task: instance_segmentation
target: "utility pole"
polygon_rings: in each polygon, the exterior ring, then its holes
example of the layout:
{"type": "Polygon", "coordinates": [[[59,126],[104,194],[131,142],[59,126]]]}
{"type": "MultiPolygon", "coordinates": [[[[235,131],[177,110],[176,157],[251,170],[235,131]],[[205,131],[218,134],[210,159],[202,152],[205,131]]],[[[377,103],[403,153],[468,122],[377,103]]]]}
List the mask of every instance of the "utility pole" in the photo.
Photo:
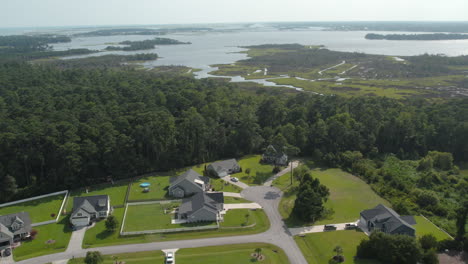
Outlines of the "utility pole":
{"type": "Polygon", "coordinates": [[[291,176],[291,187],[293,184],[293,162],[292,161],[290,162],[291,166],[290,172],[291,176]]]}

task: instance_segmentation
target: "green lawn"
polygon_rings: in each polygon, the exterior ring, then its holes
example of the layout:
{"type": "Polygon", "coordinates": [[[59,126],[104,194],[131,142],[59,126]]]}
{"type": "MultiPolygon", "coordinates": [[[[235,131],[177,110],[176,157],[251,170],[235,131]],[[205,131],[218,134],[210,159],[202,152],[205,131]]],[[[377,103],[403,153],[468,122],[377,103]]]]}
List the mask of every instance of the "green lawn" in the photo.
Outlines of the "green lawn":
{"type": "Polygon", "coordinates": [[[0,208],[0,215],[5,215],[24,211],[29,213],[32,223],[37,223],[52,220],[56,218],[59,211],[65,195],[57,195],[53,196],[35,200],[17,204],[5,207],[0,208]]]}
{"type": "Polygon", "coordinates": [[[175,257],[177,264],[191,264],[196,263],[213,264],[217,264],[221,263],[226,264],[244,264],[256,262],[251,255],[257,247],[262,249],[261,254],[265,256],[265,259],[258,263],[271,264],[286,264],[290,263],[286,255],[283,250],[271,244],[259,243],[253,243],[249,244],[230,245],[206,247],[186,249],[182,249],[176,252],[175,257]]]}
{"type": "MultiPolygon", "coordinates": [[[[220,229],[203,231],[160,234],[129,236],[120,237],[118,231],[112,233],[105,231],[105,222],[103,221],[98,222],[96,226],[88,230],[85,235],[83,246],[84,248],[88,248],[106,246],[127,244],[144,243],[164,241],[190,239],[230,236],[254,234],[264,232],[269,228],[270,224],[266,214],[261,210],[251,211],[253,220],[257,224],[253,227],[249,228],[220,229]]],[[[119,225],[118,230],[120,230],[120,225],[121,225],[124,212],[124,208],[116,208],[113,213],[119,221],[119,225]]]]}
{"type": "Polygon", "coordinates": [[[250,201],[242,198],[234,197],[224,196],[224,203],[227,204],[244,203],[253,203],[250,201]]]}
{"type": "Polygon", "coordinates": [[[170,173],[164,173],[159,175],[144,177],[139,180],[132,183],[130,190],[129,199],[130,201],[149,200],[160,200],[171,199],[167,194],[168,188],[170,184],[169,179],[173,176],[177,176],[170,173]],[[149,186],[150,191],[146,193],[143,192],[143,188],[139,184],[147,182],[151,184],[150,188],[149,186]]]}
{"type": "MultiPolygon", "coordinates": [[[[227,264],[232,264],[253,263],[251,255],[256,248],[261,248],[265,259],[260,263],[271,264],[287,264],[289,263],[288,259],[283,250],[271,244],[257,243],[253,243],[251,244],[228,245],[220,246],[205,247],[186,249],[182,249],[176,252],[175,257],[176,263],[183,264],[203,263],[210,264],[216,264],[220,263],[227,264]]],[[[104,260],[103,264],[113,264],[114,257],[119,261],[123,261],[128,264],[146,264],[163,263],[164,259],[164,253],[160,251],[150,251],[146,252],[140,252],[108,255],[104,256],[104,260]]],[[[67,264],[84,264],[84,258],[76,258],[78,259],[69,260],[67,264]]]]}
{"type": "Polygon", "coordinates": [[[420,237],[426,234],[432,234],[439,240],[450,239],[450,238],[446,233],[442,231],[435,225],[421,216],[414,216],[415,219],[417,224],[413,226],[416,230],[416,237],[420,237]]]}
{"type": "MultiPolygon", "coordinates": [[[[133,253],[128,253],[109,255],[104,255],[102,264],[115,264],[115,261],[123,261],[127,264],[145,264],[164,263],[165,257],[164,253],[158,250],[156,251],[139,252],[133,253]]],[[[75,258],[77,259],[72,259],[67,262],[69,264],[85,264],[84,258],[75,258]]]]}
{"type": "Polygon", "coordinates": [[[23,242],[21,246],[15,249],[14,249],[13,253],[15,261],[20,261],[26,259],[65,251],[71,236],[71,231],[69,227],[69,221],[68,217],[62,217],[59,223],[45,225],[32,228],[38,231],[35,239],[31,241],[23,242]]]}
{"type": "Polygon", "coordinates": [[[343,248],[343,254],[345,258],[345,263],[366,264],[377,264],[378,262],[371,260],[354,260],[354,258],[356,251],[358,245],[362,239],[367,239],[367,236],[362,232],[355,230],[350,230],[348,231],[336,231],[317,233],[308,234],[303,237],[297,236],[294,238],[309,264],[324,264],[329,263],[329,261],[334,255],[333,249],[338,245],[343,248]]]}
{"type": "Polygon", "coordinates": [[[127,192],[129,181],[123,181],[113,184],[115,185],[109,184],[104,184],[96,185],[88,187],[88,194],[85,189],[79,189],[71,191],[70,196],[67,202],[66,208],[67,212],[71,212],[73,208],[73,198],[76,197],[90,196],[99,195],[109,195],[111,206],[119,206],[124,205],[125,201],[125,197],[127,192]]]}
{"type": "Polygon", "coordinates": [[[225,216],[224,217],[224,221],[220,223],[221,228],[222,227],[239,227],[248,226],[254,224],[254,218],[252,215],[252,211],[248,209],[236,209],[232,210],[228,210],[225,216]]]}
{"type": "Polygon", "coordinates": [[[223,180],[218,178],[211,178],[210,181],[210,183],[212,187],[215,191],[230,192],[236,193],[240,193],[242,190],[241,188],[223,180]]]}
{"type": "Polygon", "coordinates": [[[215,223],[211,222],[207,222],[187,224],[172,224],[171,221],[175,215],[169,212],[181,205],[180,203],[162,204],[156,203],[158,204],[152,204],[134,205],[128,206],[125,223],[124,230],[126,232],[142,231],[149,230],[168,229],[189,227],[214,225],[215,223]]]}
{"type": "MultiPolygon", "coordinates": [[[[330,196],[324,207],[331,209],[335,212],[321,220],[313,224],[341,223],[350,222],[358,220],[361,211],[372,208],[381,203],[389,206],[389,203],[374,192],[369,185],[357,177],[338,169],[313,169],[312,176],[318,178],[322,184],[326,185],[330,190],[330,196]]],[[[294,205],[295,196],[295,192],[291,192],[291,187],[285,191],[285,194],[280,203],[279,211],[289,226],[305,225],[309,225],[312,223],[303,223],[290,214],[294,205]]],[[[282,176],[273,183],[280,188],[288,185],[290,179],[286,176],[282,176]]],[[[299,184],[295,181],[295,185],[299,184]]]]}
{"type": "Polygon", "coordinates": [[[274,167],[272,165],[262,164],[260,163],[261,155],[251,155],[244,157],[238,161],[238,162],[242,169],[242,172],[233,175],[233,177],[237,177],[243,182],[250,185],[257,185],[262,184],[270,177],[274,175],[273,170],[274,167]],[[250,167],[250,174],[248,175],[244,172],[250,167]]]}

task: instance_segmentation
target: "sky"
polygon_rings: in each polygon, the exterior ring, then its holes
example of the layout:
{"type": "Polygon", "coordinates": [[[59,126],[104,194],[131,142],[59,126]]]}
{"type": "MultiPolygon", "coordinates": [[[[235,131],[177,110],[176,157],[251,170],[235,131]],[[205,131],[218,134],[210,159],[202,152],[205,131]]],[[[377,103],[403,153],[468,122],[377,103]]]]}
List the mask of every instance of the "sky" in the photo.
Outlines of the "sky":
{"type": "Polygon", "coordinates": [[[0,0],[0,27],[40,27],[63,26],[118,25],[182,24],[203,23],[302,21],[468,21],[468,0],[324,0],[320,1],[316,0],[0,0]]]}

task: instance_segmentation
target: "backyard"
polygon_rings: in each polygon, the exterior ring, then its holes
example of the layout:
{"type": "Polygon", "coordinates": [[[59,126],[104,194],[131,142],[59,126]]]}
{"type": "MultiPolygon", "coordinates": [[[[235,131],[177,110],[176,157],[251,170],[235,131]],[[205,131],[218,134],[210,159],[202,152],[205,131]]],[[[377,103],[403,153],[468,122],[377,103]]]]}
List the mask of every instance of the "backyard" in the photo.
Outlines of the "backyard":
{"type": "Polygon", "coordinates": [[[220,223],[221,228],[222,227],[240,227],[249,226],[255,224],[255,220],[253,216],[252,215],[252,211],[248,209],[234,209],[232,210],[228,210],[225,216],[224,217],[224,221],[220,223]]]}
{"type": "Polygon", "coordinates": [[[416,230],[416,237],[420,237],[426,234],[432,234],[439,240],[450,239],[451,237],[441,230],[435,225],[428,220],[421,216],[414,216],[415,219],[417,224],[413,226],[416,230]]]}
{"type": "MultiPolygon", "coordinates": [[[[283,250],[271,244],[257,243],[253,243],[251,244],[228,245],[222,246],[203,247],[188,249],[184,249],[178,250],[175,254],[176,263],[183,264],[190,264],[195,263],[194,261],[195,257],[198,263],[215,264],[219,263],[228,264],[242,264],[255,262],[251,255],[255,250],[257,248],[261,248],[261,254],[265,256],[265,259],[261,263],[270,264],[285,264],[289,263],[288,259],[283,250]]],[[[127,264],[146,264],[163,263],[164,259],[164,253],[160,251],[150,251],[146,252],[140,252],[108,255],[104,256],[104,260],[103,264],[114,264],[116,260],[119,261],[123,261],[127,264]]],[[[67,264],[83,264],[85,263],[83,258],[76,258],[78,259],[69,260],[67,264]]]]}
{"type": "Polygon", "coordinates": [[[177,176],[170,173],[162,173],[160,174],[141,178],[137,181],[133,182],[130,189],[129,197],[129,201],[154,200],[164,200],[169,198],[167,195],[167,191],[170,184],[169,179],[173,176],[177,176]],[[144,188],[139,186],[143,183],[148,183],[150,184],[148,192],[143,192],[144,188]]]}
{"type": "Polygon", "coordinates": [[[371,260],[354,259],[357,247],[361,240],[368,238],[363,232],[355,230],[350,230],[348,231],[339,231],[327,232],[308,234],[302,237],[298,236],[294,238],[309,264],[319,264],[328,263],[334,255],[333,249],[338,245],[342,247],[345,259],[344,263],[365,264],[377,264],[378,262],[371,260]]]}
{"type": "Polygon", "coordinates": [[[37,223],[52,220],[56,218],[62,204],[65,194],[60,195],[52,196],[31,201],[21,203],[5,207],[0,208],[0,215],[5,215],[24,211],[29,213],[32,223],[37,223]]]}
{"type": "Polygon", "coordinates": [[[242,172],[231,175],[238,178],[243,182],[249,185],[258,185],[262,184],[269,178],[274,175],[273,170],[274,166],[266,164],[260,164],[261,155],[248,155],[237,161],[242,168],[242,172]],[[250,169],[250,173],[248,175],[246,172],[247,169],[250,169]]]}
{"type": "Polygon", "coordinates": [[[119,206],[124,205],[129,182],[131,181],[123,181],[113,184],[106,184],[94,185],[87,188],[89,190],[83,189],[79,189],[71,191],[70,196],[67,202],[66,208],[67,212],[72,212],[73,206],[73,198],[76,197],[88,196],[101,195],[109,195],[111,206],[119,206]]]}
{"type": "Polygon", "coordinates": [[[14,248],[13,254],[16,262],[22,260],[39,256],[51,254],[65,251],[68,245],[71,235],[71,230],[69,227],[69,221],[68,217],[61,217],[60,221],[55,224],[51,224],[34,227],[33,229],[37,230],[37,234],[34,240],[23,242],[22,245],[15,249],[14,248]]]}
{"type": "MultiPolygon", "coordinates": [[[[327,209],[332,209],[332,213],[327,218],[312,224],[344,223],[347,222],[353,222],[358,220],[361,211],[372,208],[380,203],[389,206],[389,203],[374,192],[369,185],[357,177],[338,169],[315,169],[311,171],[313,177],[318,178],[320,182],[329,188],[330,192],[329,200],[324,204],[327,209]]],[[[292,210],[296,196],[294,189],[289,186],[290,182],[290,178],[286,176],[282,176],[274,181],[273,185],[286,192],[280,203],[279,210],[286,223],[290,226],[310,225],[312,223],[303,223],[298,219],[291,215],[292,210]]],[[[297,186],[298,183],[296,179],[293,186],[297,186]]]]}

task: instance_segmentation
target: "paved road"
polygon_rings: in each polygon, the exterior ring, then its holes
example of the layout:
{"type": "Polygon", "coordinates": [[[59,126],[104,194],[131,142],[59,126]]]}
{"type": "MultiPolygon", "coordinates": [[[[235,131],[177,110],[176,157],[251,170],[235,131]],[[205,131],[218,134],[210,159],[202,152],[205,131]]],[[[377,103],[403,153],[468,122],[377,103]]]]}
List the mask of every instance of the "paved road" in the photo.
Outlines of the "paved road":
{"type": "Polygon", "coordinates": [[[307,264],[307,262],[281,218],[278,211],[278,205],[282,195],[281,191],[274,187],[259,186],[255,187],[249,187],[244,189],[241,194],[244,198],[255,202],[261,205],[270,220],[270,229],[263,233],[251,235],[226,237],[198,239],[148,243],[142,244],[134,244],[87,249],[79,249],[67,250],[66,252],[43,256],[18,262],[18,264],[40,264],[78,257],[84,257],[87,251],[99,251],[103,254],[112,254],[134,252],[138,252],[176,248],[191,248],[222,245],[251,243],[255,243],[259,242],[272,244],[282,248],[287,255],[291,264],[307,264]]]}
{"type": "MultiPolygon", "coordinates": [[[[269,180],[265,181],[263,185],[266,186],[271,186],[274,180],[283,175],[290,172],[291,170],[291,164],[288,164],[288,167],[284,169],[268,179],[269,180]]],[[[292,169],[296,168],[299,165],[299,161],[292,161],[292,169]]]]}

